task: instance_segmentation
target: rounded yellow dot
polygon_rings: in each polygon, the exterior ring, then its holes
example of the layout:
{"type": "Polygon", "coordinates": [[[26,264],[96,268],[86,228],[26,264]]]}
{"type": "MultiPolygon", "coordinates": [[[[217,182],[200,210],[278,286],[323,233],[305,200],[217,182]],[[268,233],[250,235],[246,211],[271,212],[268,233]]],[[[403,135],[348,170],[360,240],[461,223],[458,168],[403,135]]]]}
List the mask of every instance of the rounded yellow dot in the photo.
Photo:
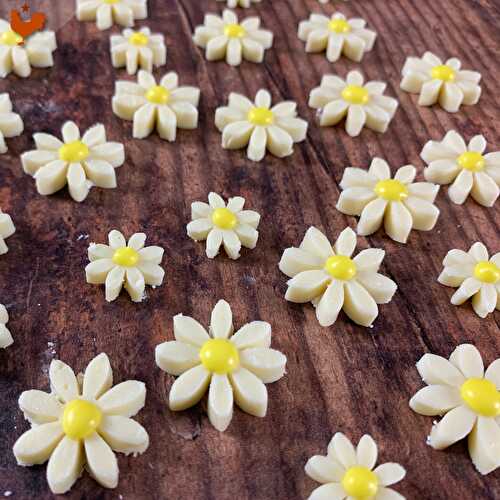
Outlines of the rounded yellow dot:
{"type": "Polygon", "coordinates": [[[348,102],[352,104],[363,105],[368,103],[369,99],[369,94],[367,90],[361,86],[353,85],[347,85],[343,90],[341,94],[343,99],[348,102]]]}
{"type": "Polygon", "coordinates": [[[155,104],[165,104],[168,102],[170,95],[169,91],[165,88],[159,85],[157,85],[152,87],[146,92],[145,96],[148,101],[155,104]]]}
{"type": "Polygon", "coordinates": [[[245,29],[239,24],[235,23],[233,24],[227,24],[224,28],[224,33],[227,37],[234,38],[241,38],[245,36],[246,33],[245,29]]]}
{"type": "Polygon", "coordinates": [[[139,259],[139,255],[137,251],[132,248],[128,247],[123,247],[116,250],[112,258],[113,262],[118,265],[125,267],[132,267],[136,265],[139,259]]]}
{"type": "Polygon", "coordinates": [[[59,149],[59,158],[64,161],[71,163],[78,163],[84,161],[88,157],[89,153],[89,149],[86,144],[78,140],[64,145],[59,149]]]}
{"type": "Polygon", "coordinates": [[[260,107],[253,107],[248,113],[247,120],[254,125],[261,126],[265,126],[272,125],[274,121],[274,116],[273,112],[266,108],[260,107]]]}
{"type": "Polygon", "coordinates": [[[217,374],[227,374],[232,372],[239,367],[239,354],[235,345],[228,340],[227,339],[210,339],[204,343],[200,351],[200,359],[203,365],[209,372],[213,372],[217,374]]]}
{"type": "Polygon", "coordinates": [[[485,261],[481,261],[476,264],[474,268],[474,277],[481,282],[486,283],[494,284],[500,280],[500,268],[492,262],[485,261]]]}
{"type": "Polygon", "coordinates": [[[445,65],[439,65],[432,68],[431,73],[432,78],[440,80],[447,82],[453,82],[455,79],[455,70],[449,66],[445,65]]]}
{"type": "Polygon", "coordinates": [[[353,260],[346,256],[340,255],[335,255],[328,258],[325,265],[325,270],[334,278],[340,280],[349,280],[353,278],[356,274],[356,266],[353,260]]]}
{"type": "Polygon", "coordinates": [[[0,35],[0,44],[6,45],[13,46],[20,44],[23,40],[23,37],[11,30],[7,30],[0,35]]]}
{"type": "Polygon", "coordinates": [[[484,157],[481,153],[473,151],[469,151],[460,155],[458,159],[458,163],[461,168],[474,172],[478,172],[484,169],[485,163],[484,157]]]}
{"type": "Polygon", "coordinates": [[[104,3],[111,4],[115,4],[120,2],[122,0],[104,0],[104,3]]]}
{"type": "Polygon", "coordinates": [[[368,468],[361,466],[353,466],[348,469],[344,475],[341,483],[345,491],[349,496],[359,500],[363,500],[372,498],[377,494],[379,481],[377,475],[368,468]]]}
{"type": "Polygon", "coordinates": [[[212,216],[212,220],[213,224],[222,229],[232,229],[236,226],[238,221],[237,218],[233,212],[226,208],[218,208],[213,211],[212,216]]]}
{"type": "Polygon", "coordinates": [[[408,190],[406,186],[401,182],[397,180],[393,179],[386,179],[388,180],[379,181],[376,185],[374,190],[378,197],[382,198],[388,201],[402,201],[408,197],[408,190]]]}
{"type": "Polygon", "coordinates": [[[65,406],[62,419],[62,425],[64,433],[70,438],[74,440],[81,440],[90,437],[96,431],[100,424],[102,419],[102,414],[99,408],[94,404],[88,401],[76,399],[71,401],[65,406]]]}
{"type": "Polygon", "coordinates": [[[351,27],[348,22],[344,19],[338,18],[340,19],[333,19],[329,21],[328,26],[329,30],[335,33],[339,34],[346,33],[351,31],[351,27]]]}
{"type": "Polygon", "coordinates": [[[460,393],[462,398],[469,408],[481,416],[490,417],[496,417],[500,415],[500,393],[496,388],[494,383],[486,379],[470,378],[463,383],[460,389],[460,393]]]}
{"type": "Polygon", "coordinates": [[[128,39],[129,43],[130,43],[137,46],[145,46],[147,45],[149,41],[149,37],[145,34],[141,32],[134,32],[128,39]]]}

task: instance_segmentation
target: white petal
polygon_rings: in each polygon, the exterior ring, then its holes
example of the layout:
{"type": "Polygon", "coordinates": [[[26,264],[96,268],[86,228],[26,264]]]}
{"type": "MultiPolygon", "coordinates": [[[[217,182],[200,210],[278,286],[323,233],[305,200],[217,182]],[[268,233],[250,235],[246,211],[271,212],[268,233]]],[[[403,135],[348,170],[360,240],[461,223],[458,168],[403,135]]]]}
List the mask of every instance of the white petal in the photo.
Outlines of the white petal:
{"type": "Polygon", "coordinates": [[[132,454],[142,453],[148,448],[149,442],[149,436],[143,427],[135,421],[129,418],[117,415],[108,415],[103,418],[98,431],[100,435],[104,438],[111,448],[115,451],[127,454],[132,454]]]}
{"type": "Polygon", "coordinates": [[[326,237],[321,231],[316,228],[312,226],[307,231],[300,246],[301,249],[312,254],[317,256],[325,262],[329,257],[333,255],[333,251],[332,247],[330,243],[326,237]]]}
{"type": "Polygon", "coordinates": [[[144,383],[136,380],[127,380],[113,387],[103,394],[98,400],[99,408],[107,415],[119,415],[127,417],[131,417],[138,413],[144,406],[146,394],[146,388],[144,383]]]}
{"type": "Polygon", "coordinates": [[[311,494],[307,500],[344,500],[346,494],[344,489],[340,483],[329,483],[321,486],[315,489],[311,494]]]}
{"type": "Polygon", "coordinates": [[[419,390],[411,399],[409,403],[410,407],[416,412],[423,415],[431,416],[442,415],[462,404],[463,402],[458,388],[445,385],[430,385],[419,390]]]}
{"type": "Polygon", "coordinates": [[[206,250],[206,254],[208,258],[214,258],[219,252],[221,244],[222,246],[223,237],[223,233],[221,230],[213,228],[209,233],[207,237],[206,250]]]}
{"type": "Polygon", "coordinates": [[[323,294],[316,308],[316,315],[320,325],[326,327],[330,326],[335,322],[340,311],[344,303],[344,285],[342,281],[337,280],[333,280],[323,294]]]}
{"type": "Polygon", "coordinates": [[[215,428],[221,432],[225,431],[229,425],[233,414],[233,390],[229,381],[227,375],[223,375],[213,374],[210,384],[208,400],[208,412],[209,420],[215,428]]]}
{"type": "Polygon", "coordinates": [[[391,174],[389,165],[386,161],[380,158],[376,157],[372,161],[369,168],[368,173],[375,177],[379,180],[385,180],[391,178],[391,174]]]}
{"type": "Polygon", "coordinates": [[[357,241],[356,234],[351,228],[347,227],[340,234],[334,246],[335,254],[350,257],[354,251],[357,241]]]}
{"type": "Polygon", "coordinates": [[[211,315],[210,332],[214,338],[219,338],[226,339],[233,333],[232,313],[230,305],[224,300],[219,300],[212,311],[211,315]]]}
{"type": "Polygon", "coordinates": [[[267,405],[268,397],[266,387],[262,381],[248,370],[242,367],[229,375],[231,384],[233,388],[235,400],[238,406],[244,411],[252,415],[259,417],[265,417],[267,410],[267,405]]]}
{"type": "Polygon", "coordinates": [[[106,161],[98,160],[89,160],[85,162],[85,169],[86,177],[95,185],[102,188],[116,188],[117,184],[115,171],[112,165],[106,161]]]}
{"type": "Polygon", "coordinates": [[[181,314],[178,314],[173,318],[175,339],[180,342],[188,343],[197,347],[201,347],[204,343],[210,339],[208,334],[201,324],[192,318],[181,314]]]}
{"type": "Polygon", "coordinates": [[[406,473],[405,469],[400,465],[396,463],[385,463],[378,466],[374,471],[377,476],[379,480],[381,485],[388,486],[396,483],[400,481],[405,477],[406,473]]]}
{"type": "Polygon", "coordinates": [[[106,142],[106,135],[104,125],[100,124],[96,124],[87,130],[84,134],[81,140],[85,144],[90,148],[91,148],[97,145],[102,144],[106,142]]]}
{"type": "Polygon", "coordinates": [[[241,242],[238,237],[235,231],[231,230],[223,230],[222,233],[222,237],[224,249],[227,255],[232,259],[238,259],[240,255],[241,246],[241,242]]]}
{"type": "Polygon", "coordinates": [[[356,275],[356,279],[366,290],[370,294],[377,304],[384,304],[389,303],[397,289],[397,286],[395,282],[389,278],[379,273],[364,273],[356,275]]]}
{"type": "Polygon", "coordinates": [[[363,435],[358,444],[356,450],[356,458],[358,464],[372,470],[375,465],[377,461],[378,451],[376,443],[370,435],[366,434],[363,435]]]}
{"type": "Polygon", "coordinates": [[[145,281],[144,277],[137,267],[132,267],[126,269],[125,288],[134,302],[138,302],[142,301],[144,297],[145,285],[145,281]]]}
{"type": "Polygon", "coordinates": [[[448,194],[451,200],[455,203],[460,204],[464,203],[472,188],[474,179],[473,174],[469,171],[464,169],[460,172],[451,186],[448,191],[448,194]]]}
{"type": "Polygon", "coordinates": [[[90,473],[98,483],[107,488],[114,488],[117,486],[119,473],[116,456],[108,445],[99,434],[95,433],[84,440],[84,444],[86,459],[86,465],[90,473]]]}
{"type": "Polygon", "coordinates": [[[368,203],[372,202],[376,197],[376,196],[373,190],[366,187],[349,187],[341,192],[336,208],[343,213],[347,215],[355,215],[359,216],[368,203]]]}
{"type": "Polygon", "coordinates": [[[344,287],[345,296],[343,308],[344,311],[354,322],[363,326],[371,326],[378,314],[378,308],[375,301],[365,288],[355,281],[353,280],[345,283],[345,289],[344,287]]]}
{"type": "Polygon", "coordinates": [[[394,175],[394,179],[399,181],[405,184],[409,184],[413,182],[415,178],[416,174],[416,168],[412,165],[405,165],[397,170],[396,174],[394,175]]]}
{"type": "Polygon", "coordinates": [[[198,403],[205,393],[208,387],[211,377],[211,375],[201,364],[183,373],[174,383],[171,388],[169,396],[169,406],[172,411],[178,411],[186,409],[198,403]]]}
{"type": "Polygon", "coordinates": [[[475,242],[471,247],[468,253],[477,261],[475,262],[487,261],[488,259],[488,252],[486,247],[483,243],[479,242],[475,242]]]}
{"type": "Polygon", "coordinates": [[[321,258],[302,249],[292,247],[285,250],[279,263],[279,269],[285,274],[290,277],[292,277],[304,271],[309,270],[322,269],[323,262],[321,258]]]}
{"type": "Polygon", "coordinates": [[[434,228],[440,213],[439,209],[432,203],[423,199],[412,196],[408,196],[403,205],[407,208],[411,215],[412,221],[412,228],[416,230],[428,231],[434,228]]]}
{"type": "Polygon", "coordinates": [[[360,235],[368,235],[372,234],[379,229],[382,223],[388,202],[385,199],[377,198],[366,205],[362,212],[357,228],[357,233],[360,235]]]}
{"type": "Polygon", "coordinates": [[[192,345],[183,342],[175,341],[169,341],[157,345],[155,351],[155,356],[156,364],[163,370],[172,375],[178,376],[180,375],[189,369],[200,364],[199,349],[192,345]]]}
{"type": "MultiPolygon", "coordinates": [[[[251,160],[256,162],[260,161],[264,158],[266,150],[267,139],[267,135],[265,127],[260,126],[256,126],[251,133],[248,143],[247,153],[247,157],[251,160]]],[[[229,128],[227,127],[224,132],[229,128]]],[[[224,137],[223,140],[224,143],[224,137]]]]}
{"type": "Polygon", "coordinates": [[[429,385],[438,384],[445,385],[449,385],[453,387],[460,387],[465,380],[464,376],[461,373],[450,361],[440,356],[426,352],[416,364],[417,369],[424,382],[429,385]]]}
{"type": "Polygon", "coordinates": [[[485,378],[489,380],[494,383],[497,388],[497,390],[500,390],[500,358],[490,364],[485,373],[485,378]]]}
{"type": "Polygon", "coordinates": [[[477,293],[472,297],[472,306],[477,315],[483,318],[494,311],[496,307],[498,298],[498,294],[495,285],[487,283],[481,285],[481,287],[477,293]]]}
{"type": "Polygon", "coordinates": [[[353,260],[359,273],[376,273],[378,270],[383,260],[385,255],[385,251],[381,249],[375,248],[371,248],[360,251],[360,253],[355,256],[353,260]]]}
{"type": "Polygon", "coordinates": [[[80,475],[82,470],[83,461],[81,445],[79,441],[73,440],[68,437],[64,437],[59,443],[50,457],[47,467],[47,480],[51,491],[55,494],[62,494],[69,491],[80,475]]]}
{"type": "Polygon", "coordinates": [[[240,212],[243,208],[245,203],[245,199],[243,197],[237,196],[236,197],[232,197],[228,199],[227,207],[231,212],[235,213],[235,214],[240,212]]]}
{"type": "Polygon", "coordinates": [[[309,459],[305,466],[305,471],[307,475],[316,481],[322,483],[327,483],[340,482],[345,474],[345,470],[342,465],[330,457],[316,455],[309,459]]]}
{"type": "Polygon", "coordinates": [[[208,235],[214,226],[210,218],[200,218],[192,221],[188,224],[186,228],[188,236],[195,241],[202,241],[207,239],[208,235]]]}
{"type": "Polygon", "coordinates": [[[71,368],[60,360],[53,360],[50,365],[49,370],[49,378],[52,391],[56,393],[57,397],[66,403],[78,397],[79,393],[79,386],[75,374],[71,368]]]}
{"type": "Polygon", "coordinates": [[[105,284],[105,295],[106,301],[110,302],[116,299],[120,293],[125,279],[125,269],[117,266],[110,271],[106,277],[105,284]]]}
{"type": "Polygon", "coordinates": [[[94,284],[104,284],[106,280],[107,276],[116,265],[111,258],[102,258],[89,263],[85,268],[86,278],[87,283],[94,284]]]}
{"type": "Polygon", "coordinates": [[[285,296],[286,300],[293,302],[300,303],[308,302],[323,293],[329,283],[330,279],[324,270],[312,270],[310,271],[305,271],[298,274],[295,277],[288,281],[288,288],[285,296]]]}
{"type": "Polygon", "coordinates": [[[477,419],[475,414],[464,406],[460,406],[453,409],[442,418],[439,423],[435,424],[432,429],[429,438],[429,445],[436,449],[443,449],[466,437],[471,431],[477,419]]]}
{"type": "Polygon", "coordinates": [[[386,232],[392,239],[401,243],[406,243],[413,224],[412,216],[408,209],[400,202],[390,202],[387,209],[384,220],[384,227],[386,232]]]}
{"type": "Polygon", "coordinates": [[[406,497],[405,497],[396,491],[390,488],[383,487],[379,487],[376,498],[378,499],[376,500],[405,500],[406,497]]]}
{"type": "Polygon", "coordinates": [[[258,231],[251,226],[247,224],[239,224],[234,230],[237,236],[240,241],[242,246],[251,249],[255,248],[257,243],[259,234],[258,231]]]}
{"type": "Polygon", "coordinates": [[[469,277],[460,285],[459,289],[455,292],[451,298],[451,303],[454,305],[460,305],[467,301],[471,297],[480,291],[482,287],[480,282],[473,277],[469,277]]]}
{"type": "Polygon", "coordinates": [[[284,375],[287,358],[279,351],[265,347],[251,347],[240,351],[240,361],[242,366],[243,366],[259,377],[264,383],[271,383],[277,381],[284,375]]]}
{"type": "Polygon", "coordinates": [[[38,424],[53,422],[58,420],[62,413],[63,409],[61,404],[54,395],[38,390],[28,390],[30,391],[25,391],[20,395],[18,403],[21,410],[29,421],[38,424]]]}
{"type": "Polygon", "coordinates": [[[470,344],[461,344],[451,354],[449,359],[461,372],[465,378],[483,378],[484,372],[484,364],[480,353],[476,347],[470,344]]]}
{"type": "Polygon", "coordinates": [[[62,133],[63,139],[66,144],[71,143],[80,139],[80,133],[79,129],[75,123],[71,121],[67,121],[62,128],[62,133]]]}
{"type": "Polygon", "coordinates": [[[144,246],[146,239],[146,234],[144,233],[134,233],[129,239],[127,246],[137,251],[141,250],[144,246]]]}
{"type": "Polygon", "coordinates": [[[59,421],[56,421],[35,426],[20,436],[14,444],[13,452],[19,465],[30,465],[41,464],[47,461],[64,435],[62,427],[59,421]]]}
{"type": "Polygon", "coordinates": [[[85,370],[83,381],[83,386],[82,393],[85,398],[92,399],[97,399],[112,386],[113,379],[112,370],[108,357],[105,353],[101,353],[92,360],[88,365],[85,370]]]}
{"type": "Polygon", "coordinates": [[[269,323],[262,321],[253,321],[253,322],[246,324],[237,331],[230,339],[233,344],[240,350],[246,349],[252,347],[270,347],[271,343],[271,326],[269,323]]]}
{"type": "Polygon", "coordinates": [[[493,178],[485,172],[478,172],[474,173],[474,180],[471,191],[471,195],[475,201],[487,207],[493,206],[498,198],[500,193],[500,188],[493,178]]]}
{"type": "Polygon", "coordinates": [[[333,437],[330,442],[328,446],[328,455],[333,458],[337,460],[347,469],[355,465],[356,465],[356,451],[353,445],[349,439],[341,432],[337,432],[333,437]]]}
{"type": "Polygon", "coordinates": [[[255,103],[257,107],[259,107],[270,108],[271,104],[271,97],[270,92],[264,89],[260,89],[257,93],[255,97],[255,103]]]}
{"type": "Polygon", "coordinates": [[[349,105],[348,112],[345,127],[346,132],[352,137],[356,137],[360,134],[362,129],[366,122],[367,117],[364,108],[360,105],[349,105]]]}
{"type": "Polygon", "coordinates": [[[500,466],[500,424],[491,418],[479,417],[477,423],[469,437],[468,443],[470,456],[477,470],[482,474],[487,474],[492,472],[500,466]]]}
{"type": "Polygon", "coordinates": [[[109,246],[114,250],[125,247],[126,246],[126,242],[124,237],[122,233],[116,230],[113,230],[109,233],[108,238],[109,246]]]}

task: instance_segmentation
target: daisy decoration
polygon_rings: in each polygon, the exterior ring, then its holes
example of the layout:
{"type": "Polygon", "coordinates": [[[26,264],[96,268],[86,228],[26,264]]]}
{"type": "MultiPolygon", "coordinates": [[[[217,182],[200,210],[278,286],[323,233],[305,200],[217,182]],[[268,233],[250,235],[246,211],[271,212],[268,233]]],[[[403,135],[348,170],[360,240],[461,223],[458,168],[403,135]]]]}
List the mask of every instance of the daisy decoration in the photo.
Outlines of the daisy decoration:
{"type": "Polygon", "coordinates": [[[13,339],[11,334],[9,330],[6,325],[9,319],[7,310],[3,304],[0,304],[0,348],[4,348],[8,347],[13,344],[13,339]]]}
{"type": "Polygon", "coordinates": [[[6,254],[8,252],[8,248],[5,242],[5,238],[6,239],[14,234],[16,229],[9,214],[3,213],[0,208],[0,255],[6,254]]]}
{"type": "Polygon", "coordinates": [[[77,0],[77,5],[76,16],[79,21],[92,21],[96,20],[96,25],[99,30],[105,30],[111,27],[114,23],[126,27],[132,27],[135,20],[141,20],[147,18],[147,0],[77,0]]]}
{"type": "Polygon", "coordinates": [[[10,138],[21,135],[25,127],[21,118],[17,113],[12,112],[12,103],[9,94],[5,93],[0,94],[0,154],[6,153],[8,149],[5,142],[5,138],[10,138]]]}

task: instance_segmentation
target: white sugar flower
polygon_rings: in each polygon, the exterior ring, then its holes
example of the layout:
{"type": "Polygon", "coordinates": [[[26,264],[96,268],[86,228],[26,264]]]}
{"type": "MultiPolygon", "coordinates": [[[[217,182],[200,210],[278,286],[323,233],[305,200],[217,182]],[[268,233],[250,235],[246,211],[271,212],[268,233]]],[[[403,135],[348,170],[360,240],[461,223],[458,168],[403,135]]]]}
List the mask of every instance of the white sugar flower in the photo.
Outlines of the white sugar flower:
{"type": "Polygon", "coordinates": [[[239,23],[236,14],[229,10],[224,10],[222,17],[212,14],[205,14],[204,25],[196,27],[193,39],[198,46],[206,49],[206,59],[210,61],[225,59],[229,65],[238,66],[243,59],[256,63],[262,62],[264,58],[264,51],[272,46],[273,40],[273,34],[269,31],[260,29],[260,17],[250,17],[239,23]]]}
{"type": "Polygon", "coordinates": [[[12,30],[11,25],[6,21],[0,18],[0,78],[6,77],[11,71],[20,77],[28,77],[31,73],[31,68],[45,68],[53,66],[53,52],[58,48],[54,31],[37,31],[32,35],[24,38],[12,30]]]}
{"type": "Polygon", "coordinates": [[[0,348],[6,348],[13,344],[13,339],[11,334],[6,325],[9,320],[9,318],[7,310],[3,304],[0,304],[0,348]]]}
{"type": "Polygon", "coordinates": [[[69,366],[58,360],[52,360],[49,371],[51,393],[35,390],[24,391],[19,397],[19,407],[33,427],[16,440],[13,451],[19,465],[28,466],[42,464],[48,460],[47,481],[53,494],[62,494],[70,490],[83,471],[84,466],[93,478],[106,488],[116,488],[119,475],[117,459],[114,452],[137,455],[143,453],[149,446],[149,437],[145,429],[132,418],[144,407],[146,394],[145,383],[134,380],[125,381],[113,387],[113,376],[108,356],[102,352],[88,364],[84,375],[77,376],[69,366]]]}
{"type": "Polygon", "coordinates": [[[260,3],[261,1],[262,0],[216,0],[219,2],[225,2],[227,1],[227,6],[231,8],[235,8],[239,6],[243,8],[248,8],[250,7],[252,3],[260,3]]]}
{"type": "Polygon", "coordinates": [[[362,74],[357,71],[350,71],[347,76],[346,81],[336,75],[327,75],[323,76],[320,86],[313,89],[309,97],[309,106],[320,111],[320,126],[332,126],[337,124],[346,117],[345,130],[352,137],[358,136],[364,126],[378,132],[385,132],[397,109],[398,103],[396,99],[383,95],[386,88],[386,83],[377,81],[370,81],[365,84],[362,74]]]}
{"type": "Polygon", "coordinates": [[[451,298],[451,304],[460,306],[472,297],[472,306],[477,315],[483,318],[496,309],[500,310],[500,253],[496,253],[489,260],[488,251],[484,244],[476,241],[467,252],[457,249],[453,249],[449,251],[443,261],[444,268],[438,279],[441,284],[458,289],[451,298]]]}
{"type": "Polygon", "coordinates": [[[87,282],[93,284],[105,284],[105,299],[110,302],[116,299],[120,293],[123,285],[134,302],[141,302],[145,296],[145,285],[159,286],[163,283],[164,271],[160,266],[164,251],[162,247],[156,246],[143,247],[147,236],[143,233],[136,233],[131,236],[127,243],[122,233],[113,229],[108,236],[109,245],[91,243],[88,249],[88,257],[91,262],[85,268],[87,282]]]}
{"type": "Polygon", "coordinates": [[[396,282],[377,272],[385,255],[384,250],[373,248],[362,250],[356,257],[351,258],[357,243],[356,233],[348,227],[342,231],[333,247],[325,235],[315,227],[309,227],[299,247],[292,247],[285,250],[279,264],[279,269],[290,278],[285,296],[286,300],[297,303],[311,302],[316,308],[316,316],[322,326],[331,326],[336,320],[341,308],[356,323],[363,326],[371,326],[378,315],[378,305],[390,302],[397,288],[396,282]]]}
{"type": "Polygon", "coordinates": [[[7,152],[8,149],[5,142],[5,138],[10,138],[21,135],[25,127],[19,114],[12,112],[12,103],[8,93],[2,93],[0,96],[0,154],[7,152]]]}
{"type": "Polygon", "coordinates": [[[481,135],[477,135],[472,138],[467,146],[463,138],[455,131],[448,131],[442,141],[428,141],[421,152],[421,157],[429,166],[423,171],[426,180],[440,184],[452,184],[448,191],[448,195],[454,203],[463,204],[470,193],[477,203],[489,207],[493,206],[498,198],[500,190],[500,151],[484,154],[487,144],[485,138],[481,135]]]}
{"type": "Polygon", "coordinates": [[[136,73],[139,67],[149,72],[153,72],[153,67],[159,67],[166,63],[167,50],[165,44],[163,35],[158,33],[152,34],[150,28],[144,27],[137,31],[128,28],[122,31],[122,35],[111,35],[110,40],[110,48],[112,60],[112,65],[116,68],[126,67],[128,74],[132,75],[136,73]]]}
{"type": "Polygon", "coordinates": [[[81,138],[78,126],[73,121],[68,121],[61,127],[63,142],[54,136],[44,133],[35,133],[33,137],[37,149],[23,153],[21,159],[24,171],[35,178],[37,190],[41,195],[50,195],[60,190],[67,184],[70,196],[78,202],[85,200],[93,186],[104,188],[116,188],[117,184],[116,179],[115,169],[124,163],[125,155],[123,144],[115,142],[107,142],[105,129],[102,124],[95,125],[87,130],[81,138]]]}
{"type": "Polygon", "coordinates": [[[133,121],[133,138],[142,139],[150,135],[156,127],[159,136],[168,141],[175,141],[177,128],[184,129],[195,129],[198,124],[198,112],[197,108],[200,96],[199,88],[188,86],[178,86],[178,75],[174,72],[170,72],[163,76],[158,86],[152,74],[141,69],[138,74],[138,84],[127,81],[116,81],[115,92],[112,101],[112,107],[115,114],[123,119],[133,121]]]}
{"type": "Polygon", "coordinates": [[[437,221],[440,211],[433,203],[440,187],[432,183],[420,182],[413,182],[417,172],[414,166],[408,164],[398,169],[393,180],[388,163],[380,158],[374,158],[368,171],[358,168],[346,168],[340,185],[343,190],[338,201],[336,208],[344,214],[360,216],[357,228],[358,235],[369,235],[377,231],[384,224],[385,231],[392,239],[401,243],[406,243],[411,229],[425,231],[432,230],[437,221]]]}
{"type": "Polygon", "coordinates": [[[442,108],[451,113],[458,111],[461,105],[472,105],[477,103],[481,94],[479,83],[481,76],[477,71],[461,70],[461,62],[456,58],[448,59],[444,64],[437,56],[430,52],[426,52],[422,58],[414,57],[407,58],[402,73],[401,88],[407,92],[420,94],[418,104],[422,106],[430,106],[438,102],[442,108]]]}
{"type": "Polygon", "coordinates": [[[271,348],[271,324],[261,321],[254,321],[243,326],[233,335],[232,311],[228,303],[221,299],[212,311],[209,333],[193,318],[179,314],[173,318],[175,341],[164,342],[156,347],[156,363],[163,370],[172,375],[179,376],[172,385],[169,396],[169,405],[171,410],[178,411],[191,407],[199,402],[208,389],[208,417],[213,426],[221,432],[227,428],[233,416],[233,400],[243,411],[258,417],[264,417],[267,412],[268,396],[265,384],[279,380],[285,374],[286,356],[271,348]]]}
{"type": "Polygon", "coordinates": [[[298,34],[299,39],[306,42],[306,52],[310,52],[314,53],[326,51],[326,57],[331,62],[337,61],[340,57],[342,53],[348,58],[357,62],[361,61],[365,52],[372,50],[376,37],[376,33],[365,28],[366,22],[360,18],[347,19],[343,14],[336,12],[329,19],[326,15],[312,13],[308,20],[304,20],[299,23],[298,34]]]}
{"type": "Polygon", "coordinates": [[[428,385],[417,392],[409,402],[411,408],[417,413],[428,416],[444,416],[441,420],[433,425],[428,441],[429,445],[435,449],[441,450],[468,436],[469,453],[476,468],[482,474],[487,474],[497,469],[500,465],[500,359],[496,359],[485,372],[482,358],[477,348],[469,344],[462,344],[455,349],[448,360],[440,356],[426,353],[417,363],[417,369],[424,382],[428,385]]]}
{"type": "Polygon", "coordinates": [[[226,149],[241,149],[248,144],[247,153],[248,158],[253,161],[261,161],[265,155],[266,149],[272,154],[280,158],[293,154],[293,143],[305,140],[308,125],[306,121],[297,117],[296,103],[292,101],[284,101],[271,108],[271,94],[266,90],[261,89],[257,92],[254,103],[244,96],[236,93],[229,94],[228,106],[216,108],[215,124],[222,133],[222,147],[226,149]]]}
{"type": "Polygon", "coordinates": [[[125,27],[132,27],[135,20],[141,20],[147,18],[147,0],[77,0],[77,5],[76,16],[79,21],[92,21],[96,20],[96,25],[99,30],[105,30],[111,27],[115,23],[125,27]]]}
{"type": "Polygon", "coordinates": [[[218,194],[211,192],[208,197],[209,203],[199,202],[193,202],[191,206],[192,220],[187,226],[187,235],[196,241],[206,240],[206,253],[208,258],[215,258],[222,244],[228,256],[233,259],[239,258],[241,246],[251,249],[255,248],[259,235],[257,230],[260,220],[260,216],[257,212],[249,210],[243,210],[245,199],[241,197],[234,197],[229,199],[227,205],[218,194]]]}
{"type": "Polygon", "coordinates": [[[343,433],[337,432],[328,445],[327,456],[317,455],[310,458],[305,467],[306,474],[323,485],[314,490],[308,500],[403,500],[405,497],[388,487],[402,480],[406,474],[405,469],[399,464],[390,462],[381,464],[374,469],[378,456],[378,448],[372,437],[367,434],[363,435],[356,448],[343,433]]]}
{"type": "Polygon", "coordinates": [[[8,248],[5,242],[5,238],[6,239],[15,233],[15,227],[10,216],[7,214],[2,212],[0,208],[0,255],[6,254],[8,252],[8,248]]]}

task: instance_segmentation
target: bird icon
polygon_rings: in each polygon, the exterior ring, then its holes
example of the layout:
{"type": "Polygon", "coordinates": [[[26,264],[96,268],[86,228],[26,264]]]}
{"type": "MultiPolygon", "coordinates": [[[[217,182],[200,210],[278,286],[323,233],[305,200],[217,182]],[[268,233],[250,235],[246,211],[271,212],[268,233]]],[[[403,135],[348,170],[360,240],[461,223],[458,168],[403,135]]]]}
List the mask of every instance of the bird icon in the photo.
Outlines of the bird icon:
{"type": "MultiPolygon", "coordinates": [[[[40,12],[34,12],[29,20],[24,20],[18,10],[13,9],[10,14],[10,21],[11,29],[16,33],[22,37],[23,39],[34,33],[36,31],[40,30],[44,27],[46,18],[44,14],[40,12]]],[[[22,8],[23,12],[29,11],[29,7],[25,4],[22,8]]],[[[24,43],[22,40],[20,44],[24,43]]]]}

